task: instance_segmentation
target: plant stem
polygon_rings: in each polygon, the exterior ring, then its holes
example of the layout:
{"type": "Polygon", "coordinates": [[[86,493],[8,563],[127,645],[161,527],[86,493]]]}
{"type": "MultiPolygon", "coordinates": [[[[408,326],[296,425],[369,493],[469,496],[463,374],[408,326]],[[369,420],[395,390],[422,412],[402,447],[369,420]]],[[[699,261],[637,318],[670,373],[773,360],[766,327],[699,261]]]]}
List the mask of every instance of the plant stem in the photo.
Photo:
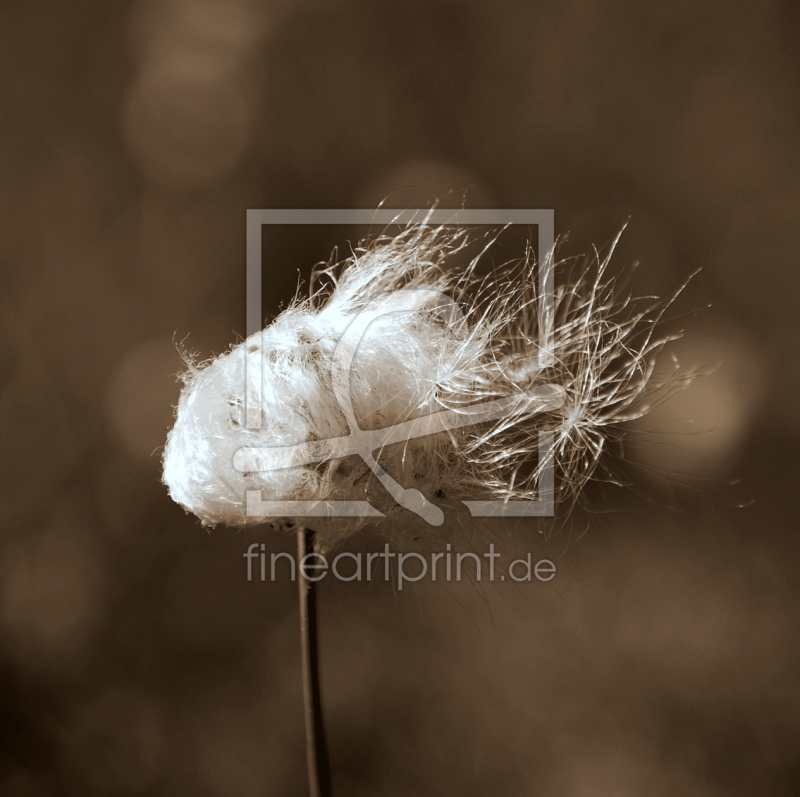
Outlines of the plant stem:
{"type": "Polygon", "coordinates": [[[320,689],[318,657],[317,620],[316,583],[306,579],[300,565],[306,555],[314,552],[315,531],[300,527],[297,532],[299,607],[305,726],[308,776],[310,797],[332,797],[330,765],[323,719],[320,689]]]}

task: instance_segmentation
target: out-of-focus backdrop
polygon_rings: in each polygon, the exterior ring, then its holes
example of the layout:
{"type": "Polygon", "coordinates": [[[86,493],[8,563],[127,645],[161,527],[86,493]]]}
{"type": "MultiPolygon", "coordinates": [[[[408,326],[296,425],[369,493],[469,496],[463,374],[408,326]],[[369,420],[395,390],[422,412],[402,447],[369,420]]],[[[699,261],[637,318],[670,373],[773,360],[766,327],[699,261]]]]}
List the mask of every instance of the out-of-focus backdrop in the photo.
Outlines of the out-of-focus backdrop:
{"type": "MultiPolygon", "coordinates": [[[[252,541],[291,551],[293,541],[263,530],[208,532],[169,499],[160,479],[160,453],[178,393],[179,343],[207,358],[243,334],[246,208],[404,207],[439,199],[472,207],[553,208],[565,256],[606,244],[630,218],[614,260],[623,271],[640,260],[633,285],[639,293],[668,294],[700,268],[673,314],[688,334],[674,350],[685,367],[719,366],[639,428],[618,468],[636,486],[630,491],[589,490],[592,506],[558,522],[549,542],[533,522],[504,538],[507,551],[553,557],[559,572],[550,584],[418,584],[399,593],[389,584],[320,584],[324,694],[337,795],[781,796],[800,794],[800,665],[797,516],[799,417],[797,395],[800,180],[800,15],[794,2],[562,2],[195,0],[132,2],[5,0],[0,6],[0,525],[0,794],[230,797],[303,794],[305,780],[295,590],[290,581],[247,583],[242,555],[252,541]]],[[[276,230],[265,234],[265,315],[274,314],[331,246],[332,232],[276,230]]],[[[380,538],[362,535],[351,550],[380,550],[380,538]]]]}

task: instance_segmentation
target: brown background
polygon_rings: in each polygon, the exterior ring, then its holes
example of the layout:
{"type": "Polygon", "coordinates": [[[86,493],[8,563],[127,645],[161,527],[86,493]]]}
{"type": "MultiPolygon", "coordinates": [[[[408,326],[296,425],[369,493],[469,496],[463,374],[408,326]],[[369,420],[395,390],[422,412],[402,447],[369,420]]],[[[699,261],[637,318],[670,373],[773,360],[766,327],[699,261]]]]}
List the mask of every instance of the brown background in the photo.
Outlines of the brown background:
{"type": "MultiPolygon", "coordinates": [[[[550,585],[421,584],[396,595],[389,584],[321,584],[324,696],[338,795],[790,795],[800,793],[800,717],[796,516],[798,289],[800,18],[792,2],[468,2],[169,0],[137,2],[6,0],[0,6],[0,450],[0,700],[0,795],[302,795],[305,789],[294,588],[289,582],[247,584],[241,554],[253,540],[291,551],[292,541],[260,530],[206,532],[169,499],[159,480],[159,455],[177,395],[178,340],[206,356],[224,350],[244,329],[244,218],[248,207],[403,207],[439,197],[477,207],[554,208],[566,256],[607,243],[630,217],[616,260],[622,270],[638,259],[637,290],[668,293],[701,266],[679,309],[688,335],[676,350],[686,367],[722,364],[646,425],[629,449],[646,467],[619,466],[636,487],[624,493],[590,489],[591,509],[563,519],[549,544],[533,525],[505,537],[507,550],[553,556],[560,570],[550,585]]],[[[277,231],[266,236],[265,310],[272,313],[293,295],[296,278],[329,253],[330,234],[277,231]]],[[[379,536],[355,539],[352,550],[377,550],[379,536]]]]}

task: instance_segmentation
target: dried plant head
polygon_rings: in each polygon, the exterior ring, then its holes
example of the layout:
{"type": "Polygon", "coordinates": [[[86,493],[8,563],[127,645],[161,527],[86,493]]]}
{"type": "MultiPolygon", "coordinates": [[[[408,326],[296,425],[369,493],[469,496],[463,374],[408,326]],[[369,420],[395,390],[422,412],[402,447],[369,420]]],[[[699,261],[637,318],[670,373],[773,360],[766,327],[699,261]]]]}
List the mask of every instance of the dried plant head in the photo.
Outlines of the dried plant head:
{"type": "MultiPolygon", "coordinates": [[[[544,459],[539,457],[540,432],[552,432],[557,502],[570,506],[591,477],[614,478],[603,457],[610,443],[621,439],[625,422],[645,415],[652,400],[661,400],[688,381],[677,369],[667,376],[655,378],[656,357],[673,336],[661,334],[658,326],[670,302],[616,295],[609,265],[614,246],[584,262],[547,260],[536,265],[530,248],[520,260],[480,278],[478,269],[497,233],[477,235],[470,228],[421,224],[362,243],[346,261],[317,271],[309,298],[298,298],[265,329],[209,362],[189,365],[164,455],[164,480],[175,500],[207,524],[247,525],[265,523],[281,529],[305,522],[298,518],[259,518],[246,514],[246,491],[259,490],[270,500],[368,501],[386,516],[375,523],[398,546],[432,547],[468,533],[474,523],[462,501],[538,499],[544,459]],[[369,308],[374,320],[365,328],[353,356],[348,385],[358,428],[380,430],[443,410],[465,413],[470,406],[554,384],[564,396],[560,406],[534,414],[522,413],[386,445],[374,454],[384,471],[406,488],[415,488],[444,511],[445,522],[436,527],[397,503],[361,456],[346,456],[300,466],[240,472],[232,464],[238,449],[288,447],[347,435],[351,430],[333,385],[332,365],[339,341],[357,317],[369,308]],[[260,427],[252,430],[244,421],[246,359],[260,358],[260,427]],[[448,323],[430,302],[397,302],[409,292],[447,294],[462,311],[459,323],[448,323]],[[540,268],[554,274],[549,340],[541,341],[540,268]],[[454,268],[453,263],[466,257],[466,266],[454,268]]],[[[319,518],[311,524],[327,548],[363,526],[367,518],[319,518]]]]}

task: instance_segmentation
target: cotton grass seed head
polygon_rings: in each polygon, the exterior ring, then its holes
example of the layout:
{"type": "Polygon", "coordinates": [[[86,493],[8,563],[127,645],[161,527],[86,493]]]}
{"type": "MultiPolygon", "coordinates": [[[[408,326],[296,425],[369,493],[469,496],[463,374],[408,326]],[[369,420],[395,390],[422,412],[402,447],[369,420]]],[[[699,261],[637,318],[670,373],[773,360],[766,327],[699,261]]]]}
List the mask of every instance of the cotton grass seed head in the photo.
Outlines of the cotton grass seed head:
{"type": "MultiPolygon", "coordinates": [[[[494,237],[478,238],[479,250],[460,271],[450,265],[476,244],[468,228],[419,225],[359,246],[348,260],[319,272],[328,282],[305,299],[298,298],[265,329],[209,362],[189,365],[164,455],[164,479],[172,498],[207,524],[293,526],[303,519],[248,516],[245,495],[258,489],[267,500],[367,501],[386,516],[375,522],[395,544],[415,538],[430,546],[461,533],[473,522],[461,501],[537,499],[544,460],[538,457],[539,432],[552,432],[557,501],[570,504],[593,475],[609,475],[603,459],[609,443],[621,439],[623,423],[645,414],[652,391],[663,397],[687,379],[677,373],[654,380],[656,356],[670,339],[657,331],[668,302],[616,297],[609,266],[612,249],[582,265],[567,262],[534,264],[531,253],[489,277],[478,278],[478,265],[494,237]],[[515,411],[501,417],[385,445],[374,453],[377,466],[354,454],[287,467],[238,471],[233,462],[240,449],[275,449],[348,436],[355,422],[360,430],[380,430],[445,410],[463,414],[475,405],[520,395],[539,386],[554,386],[559,398],[537,411],[515,411]],[[348,362],[349,411],[336,396],[335,361],[338,343],[363,313],[370,317],[348,362]],[[555,270],[551,339],[543,341],[537,269],[555,270]],[[418,490],[440,515],[438,526],[401,504],[387,487],[387,479],[411,491],[418,490]],[[244,417],[247,392],[260,398],[257,429],[244,417]],[[260,392],[245,384],[246,359],[260,378],[260,392]]],[[[324,546],[330,546],[367,523],[365,518],[319,518],[309,520],[324,546]]]]}

